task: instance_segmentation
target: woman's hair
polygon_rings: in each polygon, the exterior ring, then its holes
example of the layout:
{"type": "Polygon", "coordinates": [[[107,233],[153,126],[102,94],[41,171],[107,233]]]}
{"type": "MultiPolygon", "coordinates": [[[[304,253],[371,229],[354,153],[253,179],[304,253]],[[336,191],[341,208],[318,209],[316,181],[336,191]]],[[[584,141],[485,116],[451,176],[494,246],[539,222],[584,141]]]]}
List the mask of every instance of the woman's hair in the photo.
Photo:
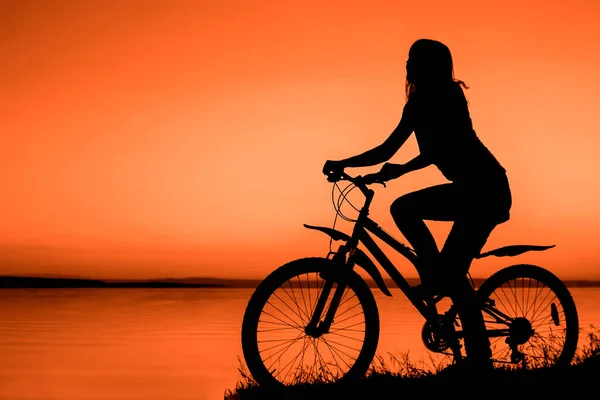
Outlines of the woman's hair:
{"type": "Polygon", "coordinates": [[[457,84],[468,90],[468,86],[463,81],[454,79],[453,63],[451,53],[448,47],[439,41],[428,39],[418,39],[411,47],[409,51],[409,59],[407,62],[407,71],[405,88],[407,100],[419,87],[426,87],[433,88],[445,85],[449,83],[457,84]]]}

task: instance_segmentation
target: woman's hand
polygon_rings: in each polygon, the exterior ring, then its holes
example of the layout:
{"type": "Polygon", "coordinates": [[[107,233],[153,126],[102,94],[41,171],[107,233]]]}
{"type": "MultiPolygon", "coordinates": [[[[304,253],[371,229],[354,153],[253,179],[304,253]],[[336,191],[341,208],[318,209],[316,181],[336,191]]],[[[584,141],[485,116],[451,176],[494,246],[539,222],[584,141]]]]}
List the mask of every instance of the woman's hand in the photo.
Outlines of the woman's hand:
{"type": "Polygon", "coordinates": [[[382,183],[385,187],[385,182],[397,178],[407,172],[404,165],[400,164],[385,163],[382,167],[379,172],[374,173],[363,176],[363,182],[368,184],[375,183],[382,183]]]}
{"type": "Polygon", "coordinates": [[[401,164],[385,163],[382,167],[378,174],[379,174],[381,180],[386,181],[398,178],[407,172],[405,165],[401,164]]]}
{"type": "Polygon", "coordinates": [[[324,165],[323,170],[324,174],[329,176],[334,175],[339,175],[344,170],[345,166],[342,161],[327,160],[324,165]]]}
{"type": "Polygon", "coordinates": [[[366,175],[364,177],[365,182],[370,183],[383,183],[390,180],[395,179],[407,172],[405,166],[401,164],[385,163],[379,172],[366,175]]]}

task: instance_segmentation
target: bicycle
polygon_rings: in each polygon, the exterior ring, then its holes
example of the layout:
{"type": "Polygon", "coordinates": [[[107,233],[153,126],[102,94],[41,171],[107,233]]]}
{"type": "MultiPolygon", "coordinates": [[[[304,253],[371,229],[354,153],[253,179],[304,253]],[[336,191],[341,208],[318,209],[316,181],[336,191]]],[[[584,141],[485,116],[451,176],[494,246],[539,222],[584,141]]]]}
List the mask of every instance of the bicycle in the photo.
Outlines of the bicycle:
{"type": "MultiPolygon", "coordinates": [[[[394,238],[368,216],[374,192],[361,176],[351,177],[343,171],[337,179],[327,178],[336,188],[338,179],[350,182],[337,200],[336,216],[341,215],[339,209],[351,189],[358,188],[366,198],[354,221],[353,233],[349,235],[333,228],[303,224],[307,228],[324,232],[333,241],[343,242],[336,251],[329,251],[326,257],[311,257],[294,260],[274,270],[257,286],[249,301],[244,314],[241,333],[243,354],[249,371],[259,385],[285,386],[312,379],[324,381],[350,381],[364,376],[375,356],[380,332],[379,314],[374,296],[366,281],[354,268],[359,267],[371,278],[376,288],[387,296],[392,296],[377,266],[358,245],[362,243],[425,320],[420,337],[428,351],[449,355],[455,364],[465,358],[462,352],[464,337],[456,307],[452,303],[446,312],[440,313],[436,307],[447,295],[424,296],[418,285],[411,286],[372,238],[371,232],[404,257],[417,269],[419,259],[414,250],[394,238]]],[[[538,265],[516,264],[497,270],[476,289],[475,295],[483,313],[495,367],[526,368],[569,365],[574,358],[579,332],[577,308],[566,285],[554,274],[538,265]]],[[[555,246],[511,245],[480,254],[474,258],[493,256],[515,256],[528,251],[543,251],[555,246]]]]}

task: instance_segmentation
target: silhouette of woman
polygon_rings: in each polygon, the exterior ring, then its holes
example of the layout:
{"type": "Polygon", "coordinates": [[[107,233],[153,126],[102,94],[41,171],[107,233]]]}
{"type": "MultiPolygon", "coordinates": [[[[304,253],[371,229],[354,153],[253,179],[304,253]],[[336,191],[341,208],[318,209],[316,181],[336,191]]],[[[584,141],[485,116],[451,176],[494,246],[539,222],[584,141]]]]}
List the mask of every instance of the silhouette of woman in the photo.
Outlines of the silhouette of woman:
{"type": "Polygon", "coordinates": [[[386,181],[434,164],[449,182],[403,195],[394,201],[391,207],[391,214],[400,231],[416,252],[419,260],[417,265],[423,288],[429,292],[447,291],[459,309],[466,337],[465,344],[468,359],[491,365],[489,344],[480,310],[475,303],[473,291],[466,276],[474,256],[478,255],[495,226],[508,220],[512,202],[511,193],[505,169],[479,139],[474,130],[463,88],[468,89],[464,82],[454,79],[453,63],[450,49],[441,42],[428,39],[419,39],[411,46],[406,67],[406,101],[399,124],[382,144],[359,155],[338,161],[328,160],[322,172],[335,174],[348,167],[361,167],[377,165],[390,159],[414,132],[420,154],[405,164],[385,163],[379,172],[364,177],[373,181],[386,181]],[[424,220],[453,221],[453,226],[440,252],[436,243],[424,220]]]}

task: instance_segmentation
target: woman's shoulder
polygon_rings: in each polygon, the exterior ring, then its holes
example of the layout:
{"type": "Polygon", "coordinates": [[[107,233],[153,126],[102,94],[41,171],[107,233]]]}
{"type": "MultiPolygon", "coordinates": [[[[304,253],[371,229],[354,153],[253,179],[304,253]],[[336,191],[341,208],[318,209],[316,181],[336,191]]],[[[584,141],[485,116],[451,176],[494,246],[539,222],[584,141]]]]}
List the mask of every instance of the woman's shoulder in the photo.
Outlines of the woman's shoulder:
{"type": "Polygon", "coordinates": [[[466,107],[468,103],[465,93],[463,88],[459,82],[453,82],[449,84],[445,91],[445,101],[451,104],[457,105],[462,107],[466,107]]]}
{"type": "Polygon", "coordinates": [[[429,88],[422,90],[418,90],[411,94],[406,104],[407,108],[418,107],[443,106],[454,103],[466,103],[466,97],[462,87],[457,83],[452,82],[446,85],[441,85],[434,88],[429,88]]]}
{"type": "Polygon", "coordinates": [[[446,95],[453,97],[460,97],[464,98],[465,94],[463,88],[459,82],[454,81],[449,83],[445,86],[443,90],[446,95]]]}

